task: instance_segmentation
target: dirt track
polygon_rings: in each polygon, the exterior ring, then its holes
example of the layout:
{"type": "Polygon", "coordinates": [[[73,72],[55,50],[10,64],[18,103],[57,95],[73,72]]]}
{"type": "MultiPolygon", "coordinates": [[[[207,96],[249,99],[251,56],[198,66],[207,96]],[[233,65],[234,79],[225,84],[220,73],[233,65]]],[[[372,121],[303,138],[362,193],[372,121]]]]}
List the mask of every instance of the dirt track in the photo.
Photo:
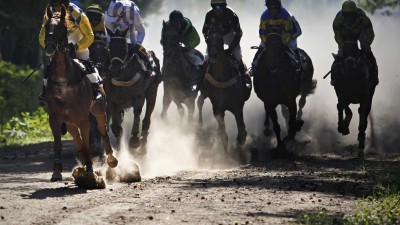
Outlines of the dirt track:
{"type": "Polygon", "coordinates": [[[49,179],[51,175],[52,159],[52,143],[45,143],[0,151],[0,224],[287,224],[296,221],[302,214],[324,208],[333,213],[339,214],[351,212],[355,199],[372,190],[373,181],[387,175],[392,175],[399,171],[399,162],[388,157],[368,156],[364,162],[356,159],[347,152],[343,155],[331,154],[320,156],[296,157],[287,159],[266,157],[260,154],[262,159],[250,165],[240,166],[229,169],[184,171],[172,176],[145,178],[140,183],[108,183],[105,190],[86,190],[77,188],[72,180],[70,172],[75,165],[74,150],[71,141],[64,141],[64,182],[51,183],[49,179]]]}

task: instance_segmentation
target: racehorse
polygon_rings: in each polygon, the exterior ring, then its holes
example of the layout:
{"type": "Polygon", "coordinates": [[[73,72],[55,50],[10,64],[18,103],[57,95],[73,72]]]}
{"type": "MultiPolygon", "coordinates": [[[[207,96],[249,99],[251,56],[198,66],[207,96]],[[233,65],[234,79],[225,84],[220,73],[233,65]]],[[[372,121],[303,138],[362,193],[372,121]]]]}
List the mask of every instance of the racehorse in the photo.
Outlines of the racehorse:
{"type": "Polygon", "coordinates": [[[296,73],[296,65],[295,67],[288,54],[285,52],[287,48],[284,44],[281,35],[277,33],[270,33],[267,37],[264,54],[260,59],[253,82],[254,84],[255,92],[260,99],[264,102],[264,106],[266,113],[265,127],[264,134],[267,134],[267,130],[268,120],[271,119],[276,137],[278,146],[282,145],[281,130],[278,120],[277,114],[275,109],[279,104],[283,104],[288,108],[289,114],[289,120],[288,137],[294,139],[296,132],[300,131],[303,122],[296,119],[297,110],[296,99],[300,93],[301,87],[301,78],[296,73]]]}
{"type": "Polygon", "coordinates": [[[352,112],[348,105],[353,104],[359,104],[359,125],[358,129],[359,131],[358,136],[359,146],[359,156],[363,156],[363,151],[365,147],[365,139],[366,133],[365,133],[368,123],[368,116],[371,110],[372,101],[376,86],[371,79],[371,67],[370,63],[364,54],[360,50],[356,41],[346,41],[343,46],[343,60],[339,60],[339,62],[332,65],[332,75],[336,77],[335,90],[338,100],[337,108],[338,110],[338,132],[343,135],[347,135],[350,133],[349,126],[352,116],[352,112]],[[345,117],[343,117],[343,110],[345,113],[345,117]]]}
{"type": "Polygon", "coordinates": [[[218,133],[221,138],[224,150],[227,152],[228,142],[228,137],[226,130],[224,116],[225,118],[225,111],[230,111],[235,117],[238,130],[237,141],[237,146],[240,147],[245,143],[247,134],[243,117],[243,108],[250,95],[251,89],[245,87],[242,80],[239,77],[238,72],[233,58],[225,53],[223,37],[220,27],[215,27],[210,29],[207,44],[209,59],[209,63],[201,91],[201,95],[198,100],[199,115],[200,125],[202,122],[202,108],[206,97],[210,98],[214,116],[218,123],[218,133]]]}
{"type": "MultiPolygon", "coordinates": [[[[108,49],[106,42],[106,36],[102,33],[98,32],[93,35],[95,35],[93,43],[89,46],[90,58],[95,65],[101,77],[104,79],[110,63],[110,59],[108,49]]],[[[103,153],[99,147],[102,145],[101,140],[101,136],[97,130],[97,121],[91,114],[89,117],[91,126],[90,133],[90,140],[89,138],[90,145],[95,155],[97,154],[102,157],[103,153]]],[[[110,115],[109,108],[107,106],[107,115],[110,115]]],[[[108,120],[107,123],[108,126],[108,120]]]]}
{"type": "MultiPolygon", "coordinates": [[[[300,72],[301,82],[301,88],[299,96],[300,96],[298,103],[298,107],[296,119],[302,124],[303,108],[305,107],[307,96],[314,94],[317,86],[317,80],[313,79],[314,69],[312,61],[309,55],[302,49],[298,48],[298,50],[300,53],[301,61],[301,65],[300,63],[296,63],[297,70],[300,72]]],[[[281,104],[281,110],[287,126],[288,128],[289,120],[289,112],[287,107],[281,104]]],[[[265,122],[265,126],[268,127],[270,122],[268,118],[265,122]]],[[[293,62],[296,62],[296,59],[292,59],[293,62]]],[[[264,131],[268,133],[268,129],[264,131]]]]}
{"type": "Polygon", "coordinates": [[[67,130],[70,134],[81,158],[81,162],[86,167],[86,171],[89,178],[95,178],[92,165],[92,155],[89,143],[89,132],[90,126],[88,118],[90,112],[95,116],[98,123],[98,129],[103,139],[103,146],[107,155],[107,162],[109,166],[113,168],[117,166],[118,161],[113,155],[113,151],[108,136],[106,125],[105,102],[92,101],[92,90],[90,82],[77,64],[70,57],[68,45],[67,30],[68,19],[66,17],[66,10],[63,5],[61,12],[52,12],[49,6],[46,9],[46,15],[48,19],[45,25],[46,30],[45,39],[45,53],[49,63],[46,70],[48,77],[48,82],[46,100],[48,108],[49,122],[54,138],[54,151],[55,157],[52,177],[50,181],[57,181],[62,180],[62,168],[61,153],[62,149],[61,134],[61,124],[66,123],[67,130]]]}
{"type": "MultiPolygon", "coordinates": [[[[162,73],[163,75],[164,87],[163,106],[161,116],[164,120],[167,114],[167,111],[172,101],[177,105],[179,116],[184,117],[184,109],[182,104],[186,105],[188,109],[188,119],[190,123],[193,120],[193,116],[195,108],[195,100],[197,96],[197,92],[192,91],[190,87],[196,77],[198,77],[200,72],[193,65],[185,56],[184,49],[180,46],[179,39],[180,33],[177,27],[170,23],[163,22],[163,47],[164,57],[162,73]]],[[[200,52],[197,54],[202,56],[200,52]]]]}
{"type": "MultiPolygon", "coordinates": [[[[155,76],[151,76],[146,79],[143,70],[143,65],[138,61],[137,54],[128,55],[128,45],[125,36],[128,30],[123,31],[117,30],[113,32],[107,29],[107,32],[110,36],[109,48],[111,61],[108,74],[104,84],[108,100],[107,101],[111,111],[111,121],[112,119],[111,129],[117,140],[117,145],[120,145],[122,132],[122,126],[124,111],[132,107],[134,116],[133,125],[129,142],[129,147],[136,150],[142,143],[144,154],[146,150],[147,138],[149,132],[151,115],[155,106],[157,94],[158,82],[155,76]],[[142,123],[141,138],[138,137],[140,130],[140,117],[145,101],[146,103],[146,112],[142,123]]],[[[155,56],[154,52],[150,51],[156,65],[156,73],[160,73],[159,61],[155,56]]]]}

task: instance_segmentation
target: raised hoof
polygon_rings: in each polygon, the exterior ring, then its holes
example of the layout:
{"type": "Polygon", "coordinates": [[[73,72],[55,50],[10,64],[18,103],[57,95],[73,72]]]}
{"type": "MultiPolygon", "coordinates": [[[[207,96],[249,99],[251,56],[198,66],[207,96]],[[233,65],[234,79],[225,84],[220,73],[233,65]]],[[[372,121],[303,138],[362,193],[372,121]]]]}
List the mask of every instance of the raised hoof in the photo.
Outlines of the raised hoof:
{"type": "Polygon", "coordinates": [[[51,182],[62,181],[62,174],[59,172],[53,172],[52,176],[50,180],[51,182]]]}
{"type": "Polygon", "coordinates": [[[111,154],[107,156],[107,163],[109,167],[114,168],[118,165],[118,161],[117,158],[116,158],[111,154]]]}
{"type": "Polygon", "coordinates": [[[129,141],[129,147],[134,148],[135,148],[135,149],[139,147],[141,143],[140,142],[139,138],[135,137],[131,137],[129,141]]]}
{"type": "Polygon", "coordinates": [[[338,127],[338,132],[340,133],[344,136],[350,134],[350,132],[349,128],[346,128],[338,127]]]}

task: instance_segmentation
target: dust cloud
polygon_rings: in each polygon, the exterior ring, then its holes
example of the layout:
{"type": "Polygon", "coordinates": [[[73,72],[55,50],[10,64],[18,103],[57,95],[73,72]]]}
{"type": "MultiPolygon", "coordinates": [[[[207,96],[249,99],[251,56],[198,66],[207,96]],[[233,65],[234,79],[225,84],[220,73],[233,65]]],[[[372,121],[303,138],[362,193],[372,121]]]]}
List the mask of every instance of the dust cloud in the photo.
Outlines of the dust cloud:
{"type": "MultiPolygon", "coordinates": [[[[336,53],[337,47],[333,37],[332,22],[342,3],[338,0],[325,0],[321,1],[309,0],[295,1],[283,0],[283,4],[297,19],[301,25],[303,34],[298,38],[298,46],[306,51],[312,59],[315,69],[314,77],[318,82],[316,94],[308,97],[303,116],[305,123],[301,132],[295,137],[298,142],[308,142],[307,149],[322,152],[337,150],[357,144],[357,135],[358,119],[357,106],[351,106],[354,116],[350,128],[351,134],[347,136],[341,136],[336,132],[337,114],[336,106],[337,100],[333,87],[329,83],[329,79],[321,79],[330,69],[333,59],[330,53],[336,53]]],[[[158,92],[157,103],[152,119],[148,144],[148,156],[141,168],[142,176],[149,177],[171,174],[181,170],[215,168],[215,161],[211,160],[209,164],[200,162],[208,161],[198,152],[205,149],[211,153],[216,153],[221,150],[216,132],[217,124],[213,116],[210,102],[207,99],[203,109],[204,123],[204,130],[209,133],[202,138],[210,143],[205,146],[201,146],[196,139],[196,130],[188,126],[186,117],[182,119],[178,116],[175,105],[171,104],[169,109],[168,122],[161,121],[160,117],[162,106],[163,87],[161,83],[158,92]]],[[[376,36],[372,48],[378,62],[380,77],[380,83],[376,90],[373,102],[371,117],[373,124],[373,131],[370,123],[367,132],[367,147],[369,151],[380,152],[391,152],[398,151],[397,147],[400,142],[397,132],[400,128],[399,109],[400,62],[400,47],[398,40],[400,33],[400,14],[396,12],[391,17],[383,16],[379,14],[370,15],[375,31],[376,36]],[[368,146],[373,138],[375,146],[368,146]]],[[[162,7],[155,13],[149,13],[145,19],[146,23],[146,35],[144,46],[153,50],[162,62],[162,48],[160,44],[162,21],[167,20],[170,12],[175,9],[181,10],[185,17],[189,18],[201,36],[201,43],[197,49],[204,53],[206,48],[201,31],[206,13],[210,8],[209,1],[185,0],[168,0],[162,2],[162,7]]],[[[241,43],[244,61],[249,67],[256,52],[249,47],[259,44],[258,29],[260,16],[265,9],[264,1],[235,0],[228,0],[228,5],[238,14],[244,34],[241,43]]],[[[253,92],[244,109],[245,121],[248,134],[248,147],[252,147],[252,141],[261,139],[265,142],[274,144],[274,138],[270,140],[265,138],[262,133],[265,114],[262,103],[253,92]]],[[[237,134],[237,130],[233,114],[227,113],[225,119],[230,142],[234,147],[237,134]]],[[[132,113],[127,112],[125,116],[125,130],[130,131],[132,123],[132,113]]],[[[281,118],[282,136],[286,136],[286,129],[281,118]]],[[[198,120],[196,107],[195,120],[198,120]]],[[[119,157],[120,161],[128,157],[119,157]]],[[[236,166],[235,162],[227,165],[236,166]]]]}

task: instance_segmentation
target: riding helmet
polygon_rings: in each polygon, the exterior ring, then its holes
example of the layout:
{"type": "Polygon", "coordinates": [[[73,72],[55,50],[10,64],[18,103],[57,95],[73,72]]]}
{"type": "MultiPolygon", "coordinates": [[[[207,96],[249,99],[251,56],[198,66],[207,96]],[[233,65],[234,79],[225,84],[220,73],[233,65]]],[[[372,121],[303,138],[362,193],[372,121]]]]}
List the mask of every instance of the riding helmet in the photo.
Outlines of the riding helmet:
{"type": "Polygon", "coordinates": [[[70,0],[50,0],[50,4],[53,5],[57,3],[63,4],[65,7],[68,7],[70,2],[70,0]]]}
{"type": "Polygon", "coordinates": [[[175,10],[171,12],[169,16],[169,20],[172,21],[177,21],[183,19],[183,15],[180,11],[176,10],[175,10]]]}
{"type": "Polygon", "coordinates": [[[268,8],[275,7],[279,8],[283,5],[282,4],[281,0],[265,0],[265,4],[268,8]]]}
{"type": "Polygon", "coordinates": [[[355,2],[351,0],[349,0],[345,1],[342,5],[342,12],[345,13],[352,13],[356,11],[357,9],[356,3],[355,2]]]}
{"type": "Polygon", "coordinates": [[[92,4],[87,8],[86,12],[89,13],[102,14],[103,11],[101,6],[97,4],[92,4]]]}
{"type": "Polygon", "coordinates": [[[211,4],[215,4],[226,3],[226,0],[211,0],[211,4]]]}

